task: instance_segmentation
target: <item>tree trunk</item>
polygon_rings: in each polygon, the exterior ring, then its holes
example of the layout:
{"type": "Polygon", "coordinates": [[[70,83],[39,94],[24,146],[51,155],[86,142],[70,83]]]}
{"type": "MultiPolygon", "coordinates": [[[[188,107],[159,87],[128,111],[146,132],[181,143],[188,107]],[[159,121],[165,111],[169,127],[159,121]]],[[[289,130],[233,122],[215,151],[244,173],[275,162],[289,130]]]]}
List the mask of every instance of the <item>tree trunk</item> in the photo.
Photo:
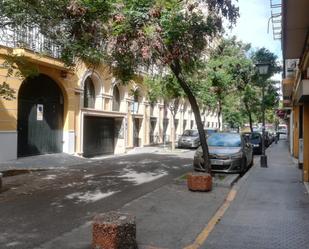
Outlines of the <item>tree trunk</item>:
{"type": "Polygon", "coordinates": [[[209,152],[207,143],[206,136],[201,118],[199,107],[197,103],[196,99],[188,84],[182,74],[181,70],[181,66],[179,62],[180,61],[174,61],[170,66],[170,67],[176,78],[178,82],[186,94],[191,105],[191,107],[195,117],[197,127],[199,134],[200,141],[203,153],[204,165],[204,166],[206,173],[210,173],[210,167],[209,152]]]}
{"type": "Polygon", "coordinates": [[[248,115],[250,128],[250,131],[253,132],[253,123],[252,116],[251,112],[247,103],[245,103],[245,107],[248,115]]]}
{"type": "Polygon", "coordinates": [[[219,101],[219,105],[218,116],[218,128],[220,132],[221,128],[221,120],[220,117],[221,119],[222,107],[222,103],[223,102],[219,101]]]}
{"type": "Polygon", "coordinates": [[[171,133],[172,137],[171,140],[172,144],[171,148],[173,152],[175,149],[175,132],[176,134],[175,125],[175,116],[172,112],[172,125],[171,123],[172,127],[171,126],[172,135],[171,133]]]}
{"type": "Polygon", "coordinates": [[[176,128],[175,121],[176,115],[178,111],[179,104],[179,100],[177,97],[175,100],[174,98],[173,104],[169,106],[170,111],[172,115],[172,127],[171,131],[172,148],[171,148],[173,152],[175,150],[176,138],[176,128]]]}

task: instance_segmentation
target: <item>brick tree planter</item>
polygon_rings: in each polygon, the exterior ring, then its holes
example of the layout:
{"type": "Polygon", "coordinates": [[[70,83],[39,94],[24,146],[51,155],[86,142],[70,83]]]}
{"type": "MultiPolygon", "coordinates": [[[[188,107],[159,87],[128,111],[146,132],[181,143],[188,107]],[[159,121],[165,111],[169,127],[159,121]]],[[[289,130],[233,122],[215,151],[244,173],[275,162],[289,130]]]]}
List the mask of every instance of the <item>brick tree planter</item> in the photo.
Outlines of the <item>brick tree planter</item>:
{"type": "Polygon", "coordinates": [[[212,187],[212,177],[211,175],[207,173],[196,172],[192,172],[187,174],[187,185],[190,191],[202,191],[206,192],[207,191],[211,191],[212,187]]]}
{"type": "Polygon", "coordinates": [[[137,249],[136,236],[136,230],[135,217],[131,215],[117,212],[107,212],[109,213],[100,214],[95,216],[93,222],[93,233],[92,248],[95,249],[137,249]]]}

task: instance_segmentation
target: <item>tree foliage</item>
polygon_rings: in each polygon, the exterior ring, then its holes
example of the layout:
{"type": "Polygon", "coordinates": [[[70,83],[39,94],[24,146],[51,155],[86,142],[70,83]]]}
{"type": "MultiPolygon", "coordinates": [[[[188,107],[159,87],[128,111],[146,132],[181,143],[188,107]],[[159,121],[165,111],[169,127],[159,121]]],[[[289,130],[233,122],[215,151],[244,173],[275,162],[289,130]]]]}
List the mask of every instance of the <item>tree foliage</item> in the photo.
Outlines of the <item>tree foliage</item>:
{"type": "Polygon", "coordinates": [[[15,90],[14,90],[10,87],[8,83],[4,82],[1,84],[0,85],[0,99],[2,98],[6,100],[11,100],[15,98],[15,90]]]}
{"type": "Polygon", "coordinates": [[[261,120],[261,114],[262,104],[264,104],[265,108],[274,111],[278,104],[279,97],[275,82],[268,79],[281,70],[278,65],[277,58],[272,52],[264,48],[252,52],[250,44],[245,44],[233,37],[228,39],[222,39],[218,46],[210,53],[210,58],[208,63],[205,77],[209,82],[209,90],[215,97],[218,106],[222,108],[224,120],[230,127],[234,128],[244,124],[244,117],[247,117],[247,121],[250,125],[251,130],[253,130],[253,123],[261,120]],[[263,76],[259,75],[255,65],[259,63],[270,63],[270,69],[267,75],[263,76]],[[264,102],[262,100],[262,86],[265,86],[266,91],[264,102]]]}
{"type": "MultiPolygon", "coordinates": [[[[237,41],[236,36],[228,39],[222,39],[219,44],[210,54],[210,58],[207,64],[206,77],[210,85],[210,89],[214,95],[218,106],[218,121],[220,125],[220,117],[223,110],[225,117],[230,117],[226,110],[233,112],[230,108],[222,108],[229,103],[225,99],[232,93],[237,92],[240,99],[244,100],[241,95],[249,81],[252,70],[252,62],[247,58],[247,53],[250,48],[250,45],[237,41]]],[[[235,123],[236,126],[240,124],[240,119],[241,115],[235,114],[232,119],[230,119],[229,123],[236,118],[238,118],[239,122],[235,123]]]]}

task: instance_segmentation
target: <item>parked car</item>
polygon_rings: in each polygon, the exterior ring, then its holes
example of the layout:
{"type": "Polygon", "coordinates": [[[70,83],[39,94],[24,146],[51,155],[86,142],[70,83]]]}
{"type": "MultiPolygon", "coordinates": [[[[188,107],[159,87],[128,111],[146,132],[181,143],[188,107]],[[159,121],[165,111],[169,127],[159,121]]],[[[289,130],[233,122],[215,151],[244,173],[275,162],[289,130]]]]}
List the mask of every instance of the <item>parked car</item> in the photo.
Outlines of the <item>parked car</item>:
{"type": "Polygon", "coordinates": [[[197,148],[200,144],[199,134],[197,130],[196,130],[190,129],[192,130],[185,130],[181,136],[179,137],[178,142],[178,147],[181,148],[197,148]]]}
{"type": "Polygon", "coordinates": [[[267,130],[269,133],[271,137],[271,143],[273,143],[275,141],[276,137],[276,131],[272,129],[267,130]]]}
{"type": "Polygon", "coordinates": [[[286,135],[287,133],[287,129],[285,128],[280,128],[280,130],[279,128],[277,132],[280,134],[286,135]]]}
{"type": "Polygon", "coordinates": [[[209,129],[205,129],[206,135],[208,138],[211,134],[215,133],[219,132],[217,131],[219,130],[215,129],[207,128],[209,129]]]}
{"type": "Polygon", "coordinates": [[[253,148],[253,153],[259,155],[262,153],[262,135],[258,132],[250,132],[246,133],[242,133],[248,137],[250,143],[252,144],[253,148]]]}
{"type": "MultiPolygon", "coordinates": [[[[265,147],[268,148],[274,140],[274,136],[273,138],[269,132],[265,130],[265,147]]],[[[262,130],[263,129],[257,129],[253,131],[259,133],[260,133],[261,137],[263,133],[262,130]]]]}
{"type": "MultiPolygon", "coordinates": [[[[245,135],[234,133],[214,133],[208,137],[209,154],[211,165],[211,172],[237,173],[244,173],[253,163],[253,149],[248,139],[245,135]]],[[[194,155],[194,159],[193,166],[196,171],[205,171],[204,164],[202,148],[200,146],[194,155]]]]}
{"type": "MultiPolygon", "coordinates": [[[[179,137],[178,142],[178,147],[181,148],[197,148],[200,144],[200,140],[198,130],[185,130],[183,134],[179,137]]],[[[217,132],[217,129],[206,129],[205,132],[207,137],[212,134],[217,132]]]]}
{"type": "Polygon", "coordinates": [[[275,138],[269,131],[265,131],[265,146],[268,147],[274,142],[275,138]]]}

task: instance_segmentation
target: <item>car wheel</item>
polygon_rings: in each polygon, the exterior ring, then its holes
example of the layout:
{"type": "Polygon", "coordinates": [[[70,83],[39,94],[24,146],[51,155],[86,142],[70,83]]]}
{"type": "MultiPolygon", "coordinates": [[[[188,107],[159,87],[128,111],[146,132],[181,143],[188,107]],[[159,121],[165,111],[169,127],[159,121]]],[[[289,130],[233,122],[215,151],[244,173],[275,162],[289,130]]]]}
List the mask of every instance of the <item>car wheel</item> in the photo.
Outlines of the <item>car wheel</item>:
{"type": "Polygon", "coordinates": [[[241,176],[244,175],[245,171],[246,173],[247,165],[247,159],[245,158],[243,158],[241,168],[241,173],[240,171],[241,176]]]}

